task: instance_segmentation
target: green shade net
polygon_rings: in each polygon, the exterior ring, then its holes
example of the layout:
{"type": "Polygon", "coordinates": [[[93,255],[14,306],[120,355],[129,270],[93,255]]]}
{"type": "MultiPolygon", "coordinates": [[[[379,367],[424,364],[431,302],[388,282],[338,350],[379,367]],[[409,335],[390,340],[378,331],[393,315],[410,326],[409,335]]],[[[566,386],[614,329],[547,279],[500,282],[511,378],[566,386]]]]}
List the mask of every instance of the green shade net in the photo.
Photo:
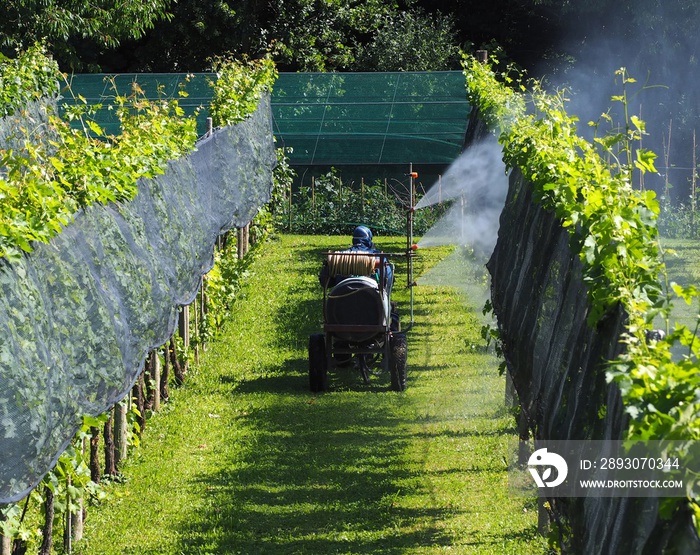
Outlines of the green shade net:
{"type": "Polygon", "coordinates": [[[94,119],[106,133],[116,135],[121,132],[116,112],[109,108],[114,105],[117,95],[128,97],[134,93],[134,86],[138,87],[139,94],[150,100],[163,99],[177,99],[179,105],[187,116],[197,115],[198,129],[200,136],[207,132],[206,120],[213,93],[213,89],[210,83],[217,79],[214,73],[201,73],[199,74],[118,74],[114,75],[96,74],[78,74],[70,76],[68,80],[70,87],[63,87],[61,103],[66,106],[82,102],[77,97],[82,97],[89,106],[101,106],[94,119]]]}
{"type": "MultiPolygon", "coordinates": [[[[234,126],[223,128],[197,143],[196,152],[169,163],[163,176],[140,180],[138,194],[131,202],[93,206],[81,212],[48,244],[41,244],[15,264],[0,259],[0,503],[14,502],[25,496],[51,468],[82,425],[83,415],[100,415],[125,396],[141,372],[148,352],[166,342],[176,327],[178,306],[191,303],[197,291],[202,276],[212,268],[214,243],[221,232],[247,224],[270,195],[275,157],[268,98],[264,98],[253,116],[234,126]]],[[[18,124],[17,119],[0,120],[0,136],[12,135],[1,130],[18,124]]],[[[40,117],[40,110],[35,110],[27,117],[40,117]]]]}
{"type": "MultiPolygon", "coordinates": [[[[289,160],[292,165],[321,166],[406,164],[410,162],[418,164],[448,165],[462,152],[470,110],[466,97],[465,78],[461,71],[441,72],[339,73],[281,73],[274,86],[271,101],[274,134],[278,146],[290,147],[289,160]]],[[[199,106],[198,127],[200,134],[205,134],[207,111],[203,108],[209,105],[213,91],[209,83],[216,80],[216,73],[193,74],[123,74],[110,76],[98,74],[73,75],[70,80],[74,96],[81,95],[91,104],[102,103],[104,107],[97,113],[96,121],[109,133],[119,133],[115,114],[107,109],[111,96],[132,94],[132,83],[137,83],[147,98],[176,98],[186,114],[192,114],[199,106]]],[[[74,103],[71,95],[64,91],[63,104],[74,103]]]]}
{"type": "Polygon", "coordinates": [[[426,164],[449,164],[459,155],[463,146],[470,109],[466,99],[464,75],[460,72],[399,72],[393,73],[348,73],[282,74],[274,89],[272,109],[275,133],[278,143],[292,148],[290,163],[301,165],[370,165],[415,163],[426,164]]]}

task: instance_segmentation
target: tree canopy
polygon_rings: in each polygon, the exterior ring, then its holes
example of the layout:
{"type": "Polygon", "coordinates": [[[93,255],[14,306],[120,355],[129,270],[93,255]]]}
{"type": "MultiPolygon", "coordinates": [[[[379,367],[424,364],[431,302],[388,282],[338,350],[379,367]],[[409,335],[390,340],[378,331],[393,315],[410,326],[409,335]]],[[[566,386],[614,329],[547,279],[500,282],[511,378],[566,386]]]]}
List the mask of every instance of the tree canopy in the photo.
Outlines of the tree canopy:
{"type": "Polygon", "coordinates": [[[698,42],[695,26],[700,10],[696,0],[591,0],[587,2],[552,0],[496,0],[486,3],[469,0],[188,0],[96,0],[86,3],[79,0],[6,0],[0,4],[0,51],[8,56],[37,42],[45,42],[63,70],[85,71],[202,71],[211,68],[211,60],[223,55],[258,57],[268,51],[281,71],[346,71],[392,69],[447,69],[456,67],[456,50],[500,46],[517,63],[531,72],[561,73],[592,48],[603,48],[612,35],[635,46],[629,55],[652,64],[671,54],[696,59],[698,42]]]}
{"type": "Polygon", "coordinates": [[[85,42],[83,52],[87,64],[122,71],[201,71],[208,68],[212,57],[227,54],[256,57],[269,51],[281,71],[354,71],[393,67],[407,69],[446,69],[458,67],[458,43],[452,16],[427,13],[412,0],[399,1],[371,0],[360,2],[356,0],[261,0],[222,1],[180,0],[171,6],[172,17],[157,22],[154,28],[139,40],[126,41],[119,49],[107,48],[93,41],[85,42]]]}
{"type": "Polygon", "coordinates": [[[79,0],[4,0],[0,5],[0,49],[7,55],[18,49],[25,49],[36,43],[45,42],[49,45],[54,56],[66,65],[80,63],[81,52],[77,50],[73,41],[77,39],[88,39],[107,48],[117,47],[123,39],[138,39],[159,20],[168,18],[167,9],[172,0],[119,0],[93,0],[86,2],[79,0]]]}

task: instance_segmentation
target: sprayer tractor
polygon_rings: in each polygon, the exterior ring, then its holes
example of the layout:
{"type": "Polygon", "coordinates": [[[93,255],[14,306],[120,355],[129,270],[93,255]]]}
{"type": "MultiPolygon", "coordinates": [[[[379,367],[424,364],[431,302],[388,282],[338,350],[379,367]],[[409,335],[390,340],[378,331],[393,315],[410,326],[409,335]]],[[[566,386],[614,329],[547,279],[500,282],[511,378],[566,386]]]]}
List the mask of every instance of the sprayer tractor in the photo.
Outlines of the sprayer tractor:
{"type": "Polygon", "coordinates": [[[406,387],[407,342],[405,333],[401,332],[398,315],[390,298],[393,275],[393,266],[389,260],[392,254],[371,252],[327,252],[325,260],[327,275],[341,277],[334,279],[335,285],[323,284],[323,312],[324,332],[311,335],[309,342],[309,378],[311,391],[320,392],[328,389],[328,371],[335,368],[353,366],[358,368],[365,384],[369,384],[371,373],[390,372],[392,391],[403,391],[406,387]]]}

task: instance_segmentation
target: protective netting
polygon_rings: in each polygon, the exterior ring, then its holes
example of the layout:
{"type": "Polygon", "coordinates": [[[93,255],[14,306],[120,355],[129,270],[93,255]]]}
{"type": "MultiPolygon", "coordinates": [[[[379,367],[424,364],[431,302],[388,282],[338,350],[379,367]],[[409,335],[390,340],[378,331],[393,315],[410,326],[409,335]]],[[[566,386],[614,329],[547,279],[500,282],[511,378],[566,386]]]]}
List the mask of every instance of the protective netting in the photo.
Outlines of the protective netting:
{"type": "Polygon", "coordinates": [[[470,107],[466,99],[464,74],[460,71],[440,72],[314,73],[280,74],[273,93],[273,115],[276,135],[281,145],[294,147],[289,162],[301,165],[405,164],[409,162],[425,164],[449,164],[458,156],[463,146],[470,107]]]}
{"type": "Polygon", "coordinates": [[[246,225],[269,198],[276,159],[271,130],[269,98],[263,98],[255,114],[238,125],[218,130],[198,143],[196,152],[168,164],[165,175],[139,182],[139,194],[129,203],[90,207],[48,244],[42,244],[16,264],[0,263],[0,503],[16,501],[28,493],[56,461],[82,423],[83,415],[100,415],[125,396],[141,372],[147,352],[167,341],[176,327],[178,305],[189,304],[195,296],[201,277],[213,266],[213,247],[218,235],[229,228],[246,225]]]}
{"type": "MultiPolygon", "coordinates": [[[[48,113],[56,113],[56,101],[48,98],[43,100],[31,101],[26,105],[20,113],[2,118],[0,118],[0,148],[7,149],[21,149],[29,129],[34,140],[39,140],[45,143],[54,138],[54,134],[49,134],[48,127],[44,125],[37,125],[42,122],[46,122],[48,118],[48,113]],[[40,128],[40,133],[35,131],[40,128]]],[[[4,170],[0,165],[0,173],[4,170]]]]}
{"type": "MultiPolygon", "coordinates": [[[[459,154],[463,146],[471,107],[466,98],[464,73],[460,71],[432,72],[310,73],[280,73],[274,85],[271,100],[274,132],[278,146],[291,147],[288,157],[292,165],[345,165],[408,164],[450,164],[459,154]]],[[[188,115],[197,108],[209,104],[213,91],[208,82],[217,80],[216,73],[193,74],[84,74],[71,76],[71,89],[76,96],[81,95],[92,105],[100,103],[103,107],[95,116],[97,123],[108,132],[118,133],[118,122],[114,112],[107,109],[116,90],[121,94],[130,94],[132,83],[137,83],[147,99],[175,98],[188,115]],[[180,97],[179,92],[187,92],[187,97],[180,97]]],[[[200,131],[205,128],[206,110],[199,110],[197,117],[200,131]]],[[[75,103],[68,95],[62,102],[66,104],[75,103]]]]}
{"type": "MultiPolygon", "coordinates": [[[[619,339],[626,322],[626,315],[622,309],[610,311],[594,329],[587,324],[589,305],[580,260],[569,248],[569,234],[553,214],[541,208],[532,197],[532,188],[516,167],[511,174],[508,194],[501,218],[496,247],[487,266],[492,277],[492,301],[497,318],[507,365],[518,395],[524,425],[520,431],[530,430],[535,439],[564,440],[622,439],[628,424],[618,388],[605,381],[605,362],[616,358],[622,348],[619,339]]],[[[554,513],[566,522],[575,553],[597,554],[618,553],[699,553],[700,545],[689,511],[678,511],[669,519],[659,518],[659,500],[651,498],[555,498],[549,500],[554,513]]]]}

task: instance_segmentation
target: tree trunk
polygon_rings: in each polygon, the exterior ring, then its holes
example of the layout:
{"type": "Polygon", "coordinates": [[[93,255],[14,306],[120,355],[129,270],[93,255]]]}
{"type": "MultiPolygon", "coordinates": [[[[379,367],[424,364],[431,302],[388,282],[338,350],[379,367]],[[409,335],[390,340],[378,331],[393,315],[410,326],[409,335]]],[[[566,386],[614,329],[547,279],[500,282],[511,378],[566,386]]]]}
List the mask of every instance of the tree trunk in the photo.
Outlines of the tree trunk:
{"type": "Polygon", "coordinates": [[[51,555],[54,513],[54,496],[53,492],[49,487],[45,487],[45,520],[43,530],[43,540],[38,555],[51,555]]]}
{"type": "Polygon", "coordinates": [[[116,467],[114,437],[113,429],[114,423],[114,414],[115,410],[114,408],[110,410],[108,421],[105,423],[104,430],[105,454],[105,474],[111,476],[116,476],[117,474],[116,467]]]}

